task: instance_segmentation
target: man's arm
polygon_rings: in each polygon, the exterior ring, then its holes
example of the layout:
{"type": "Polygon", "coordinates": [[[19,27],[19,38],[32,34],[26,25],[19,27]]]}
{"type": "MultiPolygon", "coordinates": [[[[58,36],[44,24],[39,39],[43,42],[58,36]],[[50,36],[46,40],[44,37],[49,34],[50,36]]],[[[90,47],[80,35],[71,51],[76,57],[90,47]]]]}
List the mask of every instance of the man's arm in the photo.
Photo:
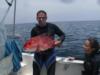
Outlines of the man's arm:
{"type": "Polygon", "coordinates": [[[65,38],[65,34],[64,33],[59,27],[55,26],[55,32],[59,37],[59,39],[55,42],[58,46],[61,45],[65,38]]]}

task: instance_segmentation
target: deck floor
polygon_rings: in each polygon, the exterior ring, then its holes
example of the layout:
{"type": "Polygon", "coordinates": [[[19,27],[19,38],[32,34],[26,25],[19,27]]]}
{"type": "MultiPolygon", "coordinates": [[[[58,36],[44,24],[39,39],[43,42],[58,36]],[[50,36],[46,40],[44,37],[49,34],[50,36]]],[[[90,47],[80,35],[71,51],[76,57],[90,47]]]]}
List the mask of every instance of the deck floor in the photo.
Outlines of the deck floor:
{"type": "Polygon", "coordinates": [[[11,72],[9,75],[32,75],[32,65],[33,57],[31,56],[24,55],[23,58],[23,62],[21,64],[22,68],[16,73],[11,72]]]}
{"type": "MultiPolygon", "coordinates": [[[[65,64],[59,63],[57,61],[56,66],[56,75],[81,75],[81,71],[83,67],[81,66],[83,65],[75,64],[68,64],[70,63],[65,64]]],[[[17,73],[12,73],[8,75],[33,75],[32,72],[33,74],[32,67],[33,56],[29,56],[25,55],[23,57],[23,62],[21,63],[22,67],[17,73]]],[[[41,75],[46,75],[46,69],[44,70],[42,70],[41,75]]]]}

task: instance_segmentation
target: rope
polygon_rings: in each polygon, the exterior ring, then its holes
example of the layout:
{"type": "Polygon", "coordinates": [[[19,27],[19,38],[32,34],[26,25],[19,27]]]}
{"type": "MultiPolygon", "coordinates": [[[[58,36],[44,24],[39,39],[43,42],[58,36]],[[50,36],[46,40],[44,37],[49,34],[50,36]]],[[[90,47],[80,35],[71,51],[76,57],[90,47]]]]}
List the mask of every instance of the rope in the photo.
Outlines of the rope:
{"type": "Polygon", "coordinates": [[[9,0],[5,0],[8,5],[11,6],[12,6],[12,4],[13,0],[10,2],[7,1],[9,0]]]}
{"type": "Polygon", "coordinates": [[[2,24],[6,18],[10,9],[11,5],[12,7],[13,0],[11,2],[11,3],[6,0],[5,0],[6,2],[9,6],[6,11],[4,16],[0,22],[0,24],[2,24]]]}

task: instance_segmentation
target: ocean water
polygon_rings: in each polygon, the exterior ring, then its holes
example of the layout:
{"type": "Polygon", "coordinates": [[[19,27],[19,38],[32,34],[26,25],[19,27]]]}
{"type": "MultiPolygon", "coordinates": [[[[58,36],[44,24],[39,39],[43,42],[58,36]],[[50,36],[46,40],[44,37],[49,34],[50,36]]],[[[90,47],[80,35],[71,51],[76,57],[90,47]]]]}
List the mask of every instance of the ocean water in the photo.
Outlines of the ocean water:
{"type": "MultiPolygon", "coordinates": [[[[62,30],[65,34],[66,36],[65,40],[60,48],[56,48],[56,52],[58,56],[67,57],[67,56],[71,56],[81,59],[85,58],[84,57],[84,50],[82,46],[84,43],[85,39],[86,39],[90,36],[95,37],[99,40],[97,41],[100,41],[100,21],[72,21],[68,22],[52,22],[55,24],[58,26],[59,26],[60,30],[61,28],[62,30]]],[[[16,24],[15,28],[16,34],[20,34],[21,36],[22,42],[24,43],[28,38],[29,40],[30,34],[31,29],[36,25],[33,23],[24,23],[22,24],[16,24]]],[[[7,34],[12,34],[13,27],[14,26],[10,25],[5,26],[7,27],[7,34]]]]}

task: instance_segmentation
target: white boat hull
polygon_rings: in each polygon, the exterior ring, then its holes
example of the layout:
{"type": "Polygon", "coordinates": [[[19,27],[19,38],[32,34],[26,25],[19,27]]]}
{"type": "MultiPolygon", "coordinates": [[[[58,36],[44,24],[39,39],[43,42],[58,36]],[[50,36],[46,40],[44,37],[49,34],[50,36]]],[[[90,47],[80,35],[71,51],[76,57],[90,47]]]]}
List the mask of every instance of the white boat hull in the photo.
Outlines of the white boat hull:
{"type": "MultiPolygon", "coordinates": [[[[83,69],[83,64],[84,62],[80,60],[69,60],[69,58],[63,57],[57,57],[56,59],[57,63],[56,64],[56,68],[55,75],[83,75],[81,73],[83,69]]],[[[9,67],[5,69],[9,69],[7,71],[10,70],[10,71],[5,74],[2,74],[6,71],[5,70],[4,71],[0,71],[0,75],[34,75],[32,74],[33,72],[32,67],[32,63],[34,59],[33,57],[33,53],[32,55],[28,54],[24,54],[23,52],[23,62],[21,64],[22,68],[16,73],[7,74],[12,70],[9,68],[13,66],[9,66],[9,67]]],[[[41,75],[47,75],[47,73],[45,72],[47,72],[45,67],[43,67],[41,71],[41,75]]],[[[7,60],[6,62],[8,63],[7,60]]]]}
{"type": "MultiPolygon", "coordinates": [[[[83,66],[82,65],[83,61],[76,60],[70,61],[69,62],[67,58],[57,57],[56,69],[56,73],[55,71],[56,75],[81,75],[81,71],[83,70],[83,66]]],[[[20,70],[18,75],[32,75],[32,67],[33,55],[31,55],[23,54],[23,65],[22,63],[23,68],[20,70]]],[[[41,75],[46,75],[47,73],[46,74],[46,69],[44,66],[41,71],[41,75]]]]}

